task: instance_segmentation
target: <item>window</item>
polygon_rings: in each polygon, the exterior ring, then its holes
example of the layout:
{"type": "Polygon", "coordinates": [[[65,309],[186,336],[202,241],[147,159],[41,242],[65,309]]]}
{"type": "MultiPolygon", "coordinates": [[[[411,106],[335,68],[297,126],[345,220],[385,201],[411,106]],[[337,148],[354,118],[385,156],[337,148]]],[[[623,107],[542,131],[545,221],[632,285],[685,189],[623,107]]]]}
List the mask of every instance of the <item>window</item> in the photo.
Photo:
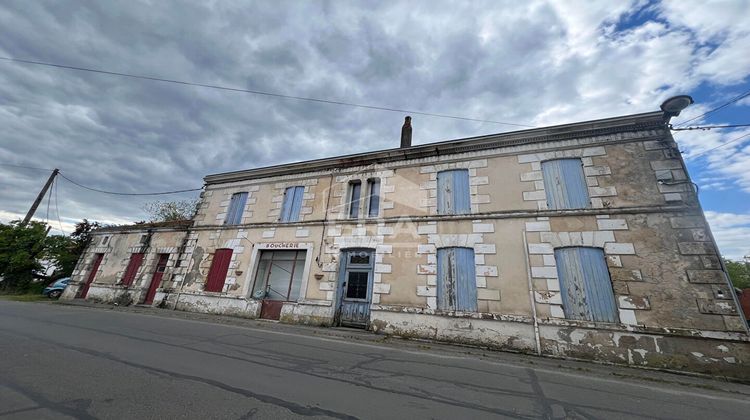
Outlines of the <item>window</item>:
{"type": "Polygon", "coordinates": [[[247,192],[240,192],[232,195],[229,205],[224,223],[224,225],[236,225],[241,223],[243,213],[245,205],[247,200],[248,194],[247,192]]]}
{"type": "Polygon", "coordinates": [[[124,273],[122,280],[122,284],[126,286],[132,285],[138,270],[143,262],[144,257],[145,253],[132,253],[128,265],[124,273]]]}
{"type": "Polygon", "coordinates": [[[294,186],[286,188],[284,195],[280,217],[280,222],[293,222],[298,221],[304,193],[304,186],[294,186]]]}
{"type": "Polygon", "coordinates": [[[204,291],[211,292],[221,292],[223,289],[232,255],[232,249],[217,249],[213,257],[204,289],[204,291]]]}
{"type": "Polygon", "coordinates": [[[144,234],[139,237],[139,244],[146,244],[148,239],[148,235],[144,234]]]}
{"type": "Polygon", "coordinates": [[[348,276],[347,286],[346,291],[346,297],[350,299],[367,299],[368,286],[369,276],[369,272],[350,272],[348,276]]]}
{"type": "Polygon", "coordinates": [[[281,301],[295,301],[299,299],[306,254],[305,251],[293,251],[261,251],[258,268],[256,272],[252,296],[259,296],[255,293],[265,291],[265,299],[281,301]]]}
{"type": "Polygon", "coordinates": [[[477,296],[475,271],[474,250],[470,248],[456,248],[441,248],[437,250],[437,303],[438,309],[446,311],[456,311],[477,312],[477,296]]]}
{"type": "Polygon", "coordinates": [[[581,159],[575,158],[569,159],[561,159],[545,161],[541,164],[548,209],[574,209],[590,207],[590,202],[588,194],[588,190],[581,159]]]}
{"type": "Polygon", "coordinates": [[[355,219],[359,217],[359,208],[361,189],[361,181],[357,180],[349,182],[349,217],[355,219]]]}
{"type": "Polygon", "coordinates": [[[376,178],[372,178],[367,180],[368,189],[367,217],[376,217],[379,215],[380,193],[380,179],[376,178]]]}
{"type": "Polygon", "coordinates": [[[611,280],[607,267],[603,250],[598,248],[584,247],[568,247],[555,249],[555,257],[563,305],[563,310],[566,318],[602,322],[617,322],[618,314],[615,302],[611,280]]]}
{"type": "Polygon", "coordinates": [[[469,177],[468,170],[464,169],[457,170],[440,171],[437,176],[437,208],[438,214],[466,214],[471,212],[470,199],[469,177]]]}
{"type": "Polygon", "coordinates": [[[101,245],[104,246],[106,246],[108,244],[110,237],[108,236],[104,236],[101,241],[101,245]]]}

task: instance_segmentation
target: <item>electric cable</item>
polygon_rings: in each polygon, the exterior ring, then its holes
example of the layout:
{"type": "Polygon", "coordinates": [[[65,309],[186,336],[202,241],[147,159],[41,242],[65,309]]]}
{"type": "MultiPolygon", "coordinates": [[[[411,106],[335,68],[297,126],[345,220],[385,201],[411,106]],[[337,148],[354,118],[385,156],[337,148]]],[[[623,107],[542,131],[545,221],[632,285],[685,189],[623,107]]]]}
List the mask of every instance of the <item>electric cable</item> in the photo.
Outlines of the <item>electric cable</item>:
{"type": "Polygon", "coordinates": [[[58,186],[59,182],[55,178],[53,185],[55,197],[55,210],[60,231],[64,236],[67,236],[67,234],[64,230],[61,221],[59,210],[58,201],[59,201],[58,197],[58,186]]]}
{"type": "Polygon", "coordinates": [[[704,126],[700,126],[686,127],[676,128],[671,125],[669,127],[670,130],[675,131],[684,131],[699,130],[708,131],[712,129],[736,128],[739,127],[746,127],[750,126],[750,124],[733,124],[731,125],[724,125],[704,126]]]}
{"type": "Polygon", "coordinates": [[[402,109],[340,101],[290,95],[256,90],[246,89],[171,79],[118,72],[52,63],[20,59],[0,56],[0,60],[58,68],[117,76],[183,85],[238,92],[248,93],[258,95],[273,97],[344,106],[348,106],[376,110],[411,114],[477,122],[490,123],[521,127],[534,128],[534,126],[524,124],[512,123],[474,118],[402,109]]]}
{"type": "Polygon", "coordinates": [[[704,113],[692,118],[676,124],[678,127],[685,124],[717,111],[726,107],[746,97],[750,96],[750,90],[749,90],[736,96],[725,103],[704,113]]]}
{"type": "Polygon", "coordinates": [[[750,136],[750,132],[736,138],[717,146],[710,149],[708,149],[700,153],[693,156],[689,156],[690,159],[698,157],[703,155],[709,152],[728,145],[744,138],[750,136]]]}
{"type": "Polygon", "coordinates": [[[50,207],[52,196],[52,188],[50,188],[47,195],[47,206],[45,220],[45,224],[49,224],[49,219],[50,207]]]}
{"type": "Polygon", "coordinates": [[[61,172],[59,172],[58,175],[75,185],[82,188],[96,192],[114,195],[131,196],[150,196],[161,195],[176,194],[180,193],[198,191],[202,190],[202,188],[198,188],[179,190],[161,192],[139,193],[132,193],[116,192],[98,189],[81,184],[73,180],[65,175],[61,172]]]}
{"type": "Polygon", "coordinates": [[[0,163],[0,166],[4,166],[22,168],[36,170],[49,171],[51,173],[52,169],[36,167],[21,165],[5,163],[0,163]]]}

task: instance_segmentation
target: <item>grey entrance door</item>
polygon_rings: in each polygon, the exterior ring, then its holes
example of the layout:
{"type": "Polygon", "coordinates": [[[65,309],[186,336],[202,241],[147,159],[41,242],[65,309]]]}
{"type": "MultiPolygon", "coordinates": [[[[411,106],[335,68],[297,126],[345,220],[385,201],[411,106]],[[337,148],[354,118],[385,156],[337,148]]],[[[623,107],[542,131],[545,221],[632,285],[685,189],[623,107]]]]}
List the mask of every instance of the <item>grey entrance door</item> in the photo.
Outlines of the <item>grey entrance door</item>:
{"type": "Polygon", "coordinates": [[[339,325],[367,328],[369,317],[372,292],[374,257],[372,250],[366,249],[352,249],[343,251],[341,258],[338,293],[337,319],[339,325]]]}

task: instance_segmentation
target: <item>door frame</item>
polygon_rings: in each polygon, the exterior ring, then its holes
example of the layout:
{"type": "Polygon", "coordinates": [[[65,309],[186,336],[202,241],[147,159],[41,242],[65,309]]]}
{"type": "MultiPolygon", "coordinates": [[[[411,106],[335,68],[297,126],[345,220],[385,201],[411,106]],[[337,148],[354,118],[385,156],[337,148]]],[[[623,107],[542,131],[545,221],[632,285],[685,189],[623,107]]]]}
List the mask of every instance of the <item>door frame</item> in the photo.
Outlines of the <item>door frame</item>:
{"type": "Polygon", "coordinates": [[[364,329],[369,329],[370,323],[370,313],[372,301],[374,282],[374,272],[376,252],[375,248],[355,247],[353,248],[345,248],[340,250],[339,271],[336,284],[336,291],[334,313],[334,325],[338,326],[342,326],[342,321],[341,317],[344,300],[345,290],[344,285],[346,281],[346,275],[349,271],[349,257],[350,253],[359,252],[367,252],[370,256],[368,280],[367,292],[367,296],[366,300],[368,309],[368,315],[364,329]]]}
{"type": "Polygon", "coordinates": [[[254,285],[260,260],[260,251],[305,251],[305,260],[300,289],[300,293],[298,301],[302,301],[306,300],[308,284],[314,246],[312,242],[269,242],[265,243],[257,243],[253,248],[251,255],[251,265],[246,275],[241,295],[252,298],[252,292],[254,285]]]}
{"type": "Polygon", "coordinates": [[[151,280],[147,288],[143,303],[146,304],[152,304],[156,294],[157,290],[163,281],[164,274],[165,274],[169,264],[170,253],[158,253],[157,256],[156,262],[154,267],[154,271],[151,276],[151,280]],[[161,275],[157,284],[154,284],[155,280],[155,277],[159,274],[158,270],[160,266],[160,262],[164,256],[164,270],[160,273],[161,275]],[[151,295],[153,290],[153,296],[149,303],[149,295],[151,295]]]}
{"type": "Polygon", "coordinates": [[[85,299],[87,296],[89,289],[91,285],[94,281],[101,264],[104,258],[105,253],[96,253],[92,262],[91,263],[91,269],[89,272],[85,282],[81,287],[76,297],[78,298],[85,299]]]}

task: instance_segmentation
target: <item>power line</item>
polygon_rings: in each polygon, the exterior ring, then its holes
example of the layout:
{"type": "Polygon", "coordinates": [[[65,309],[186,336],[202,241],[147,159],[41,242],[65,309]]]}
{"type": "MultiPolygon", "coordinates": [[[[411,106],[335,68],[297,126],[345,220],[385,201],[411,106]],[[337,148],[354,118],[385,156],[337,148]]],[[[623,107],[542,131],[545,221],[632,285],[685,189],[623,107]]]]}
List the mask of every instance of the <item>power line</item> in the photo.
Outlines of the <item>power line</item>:
{"type": "Polygon", "coordinates": [[[750,136],[750,133],[747,133],[743,135],[729,141],[717,146],[710,149],[704,151],[696,155],[688,157],[691,158],[695,158],[703,155],[709,152],[728,145],[735,142],[747,137],[750,136]]]}
{"type": "Polygon", "coordinates": [[[59,181],[55,180],[53,185],[55,197],[55,210],[60,231],[64,236],[67,235],[63,228],[61,221],[59,210],[58,201],[59,203],[58,194],[58,189],[59,181]]]}
{"type": "Polygon", "coordinates": [[[0,166],[4,166],[22,168],[35,170],[39,170],[51,172],[52,170],[53,169],[36,167],[29,166],[12,164],[4,163],[0,163],[0,166]]]}
{"type": "Polygon", "coordinates": [[[50,188],[48,193],[47,196],[47,206],[45,220],[45,224],[49,224],[49,219],[50,207],[52,196],[52,189],[50,188]]]}
{"type": "Polygon", "coordinates": [[[724,108],[750,95],[750,90],[740,94],[741,95],[736,96],[725,103],[702,114],[695,117],[679,123],[676,125],[683,125],[687,123],[695,120],[707,115],[724,108]]]}
{"type": "Polygon", "coordinates": [[[290,95],[247,89],[237,88],[171,79],[118,72],[59,64],[19,59],[0,56],[0,60],[58,68],[117,76],[192,86],[208,88],[229,91],[248,93],[258,95],[336,105],[356,107],[368,109],[411,114],[477,122],[490,123],[522,127],[534,128],[534,126],[529,125],[473,118],[426,112],[361,104],[348,102],[290,95]]]}
{"type": "Polygon", "coordinates": [[[113,195],[132,196],[147,196],[164,195],[182,193],[186,192],[199,191],[203,189],[201,188],[187,189],[161,192],[141,193],[130,193],[116,192],[98,189],[81,184],[64,175],[61,171],[59,174],[60,176],[73,184],[85,189],[101,193],[109,194],[113,195]]]}
{"type": "Polygon", "coordinates": [[[670,130],[675,131],[703,130],[720,129],[729,128],[746,127],[750,126],[750,124],[735,124],[733,125],[724,125],[704,126],[700,126],[686,127],[676,128],[670,125],[670,130]]]}

